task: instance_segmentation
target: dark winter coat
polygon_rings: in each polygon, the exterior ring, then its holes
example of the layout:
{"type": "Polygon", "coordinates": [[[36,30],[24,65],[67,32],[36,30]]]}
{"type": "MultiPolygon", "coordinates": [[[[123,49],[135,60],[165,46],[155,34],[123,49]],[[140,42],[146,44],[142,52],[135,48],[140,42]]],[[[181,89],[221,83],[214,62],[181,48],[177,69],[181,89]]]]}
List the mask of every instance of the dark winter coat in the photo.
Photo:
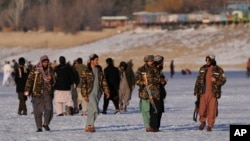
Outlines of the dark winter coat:
{"type": "Polygon", "coordinates": [[[135,76],[134,72],[131,67],[128,67],[125,72],[126,78],[131,92],[132,90],[132,86],[136,85],[135,84],[135,76]]]}
{"type": "Polygon", "coordinates": [[[73,72],[73,83],[77,86],[78,86],[80,82],[80,78],[77,71],[76,72],[75,68],[72,68],[73,72]]]}
{"type": "Polygon", "coordinates": [[[55,67],[54,72],[55,81],[54,90],[62,90],[69,91],[71,89],[71,85],[73,84],[74,77],[73,70],[71,66],[67,64],[59,64],[59,65],[55,67]]]}
{"type": "Polygon", "coordinates": [[[23,66],[19,66],[15,71],[16,72],[15,75],[14,79],[16,84],[16,91],[17,93],[21,93],[24,92],[25,88],[25,85],[28,78],[28,76],[30,72],[30,70],[23,66]]]}
{"type": "Polygon", "coordinates": [[[113,66],[114,65],[111,65],[107,66],[104,70],[105,80],[106,78],[107,82],[110,92],[110,98],[112,98],[118,96],[119,87],[120,83],[120,77],[118,68],[113,66]]]}
{"type": "MultiPolygon", "coordinates": [[[[217,80],[214,82],[212,82],[212,88],[213,96],[219,99],[221,96],[221,87],[225,84],[226,80],[226,78],[224,72],[222,68],[216,65],[217,66],[213,66],[212,71],[212,76],[217,80]]],[[[194,92],[194,94],[196,94],[200,95],[205,93],[205,88],[206,84],[205,83],[206,75],[208,67],[207,65],[204,65],[200,68],[195,85],[194,92]]]]}

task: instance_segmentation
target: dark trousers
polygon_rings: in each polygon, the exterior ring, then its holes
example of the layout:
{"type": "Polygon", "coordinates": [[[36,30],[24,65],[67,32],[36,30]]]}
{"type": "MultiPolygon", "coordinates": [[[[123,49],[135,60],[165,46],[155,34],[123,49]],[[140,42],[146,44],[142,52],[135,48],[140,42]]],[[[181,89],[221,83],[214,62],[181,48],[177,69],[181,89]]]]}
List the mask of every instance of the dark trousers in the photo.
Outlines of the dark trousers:
{"type": "Polygon", "coordinates": [[[162,113],[164,110],[163,108],[165,107],[163,106],[164,104],[162,99],[159,100],[154,100],[154,103],[156,107],[157,111],[157,113],[155,113],[155,111],[151,103],[150,106],[150,127],[155,130],[159,130],[161,121],[162,113]]]}
{"type": "Polygon", "coordinates": [[[27,113],[27,109],[26,104],[27,96],[24,95],[24,92],[19,92],[18,94],[19,104],[18,113],[22,114],[21,113],[21,112],[26,113],[27,113]]]}
{"type": "Polygon", "coordinates": [[[250,68],[247,68],[247,77],[250,77],[250,68]]]}
{"type": "Polygon", "coordinates": [[[43,94],[43,96],[38,98],[39,97],[35,97],[33,102],[34,114],[36,124],[37,128],[42,128],[42,124],[46,125],[50,125],[49,124],[52,119],[53,115],[53,113],[52,96],[48,94],[43,94]],[[43,115],[44,117],[44,123],[43,120],[43,115]]]}
{"type": "Polygon", "coordinates": [[[119,108],[119,96],[118,95],[114,97],[111,97],[107,99],[105,94],[104,96],[104,101],[103,108],[103,112],[106,112],[109,104],[109,100],[113,100],[112,101],[114,105],[116,110],[120,109],[119,108]]]}

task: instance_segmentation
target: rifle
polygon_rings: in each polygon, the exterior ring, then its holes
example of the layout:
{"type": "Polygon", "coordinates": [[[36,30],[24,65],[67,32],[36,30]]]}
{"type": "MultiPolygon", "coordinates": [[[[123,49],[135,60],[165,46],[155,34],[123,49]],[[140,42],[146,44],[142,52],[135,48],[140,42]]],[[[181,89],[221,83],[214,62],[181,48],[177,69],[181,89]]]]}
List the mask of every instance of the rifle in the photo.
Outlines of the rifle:
{"type": "Polygon", "coordinates": [[[40,72],[36,71],[35,72],[34,71],[35,75],[33,86],[32,92],[34,93],[36,85],[38,74],[40,72]]]}
{"type": "Polygon", "coordinates": [[[149,96],[150,102],[153,107],[154,111],[154,113],[158,113],[157,109],[153,100],[151,90],[149,88],[147,81],[147,77],[146,72],[142,72],[142,75],[145,75],[146,86],[145,86],[149,96]]]}
{"type": "Polygon", "coordinates": [[[197,100],[195,102],[195,108],[193,114],[193,121],[197,122],[198,112],[199,108],[200,98],[199,94],[197,94],[197,100]]]}

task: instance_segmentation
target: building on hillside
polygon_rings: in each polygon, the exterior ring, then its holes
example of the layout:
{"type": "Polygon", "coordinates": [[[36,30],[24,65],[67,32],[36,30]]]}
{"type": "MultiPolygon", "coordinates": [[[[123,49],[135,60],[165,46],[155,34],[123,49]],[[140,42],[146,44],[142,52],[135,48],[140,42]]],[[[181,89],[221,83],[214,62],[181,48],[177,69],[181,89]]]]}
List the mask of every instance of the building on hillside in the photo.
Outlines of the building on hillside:
{"type": "Polygon", "coordinates": [[[129,20],[127,16],[104,16],[102,17],[101,18],[101,24],[103,28],[114,28],[122,26],[126,26],[128,24],[128,20],[129,20]]]}

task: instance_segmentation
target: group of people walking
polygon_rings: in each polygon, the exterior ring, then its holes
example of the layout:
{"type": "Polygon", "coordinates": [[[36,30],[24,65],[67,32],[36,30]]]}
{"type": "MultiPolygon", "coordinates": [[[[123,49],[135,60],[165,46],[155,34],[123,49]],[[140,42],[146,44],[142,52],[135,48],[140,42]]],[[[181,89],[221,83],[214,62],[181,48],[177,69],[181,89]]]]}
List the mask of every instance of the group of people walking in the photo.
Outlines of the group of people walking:
{"type": "MultiPolygon", "coordinates": [[[[159,132],[162,114],[164,111],[164,100],[167,95],[165,87],[168,81],[163,72],[164,57],[159,55],[146,55],[144,58],[144,64],[137,69],[136,73],[133,72],[132,65],[123,61],[119,63],[119,67],[114,67],[114,61],[111,57],[106,59],[107,66],[103,70],[99,63],[99,56],[96,54],[90,54],[88,62],[85,66],[81,58],[76,59],[72,66],[66,62],[65,56],[59,56],[59,64],[52,68],[48,56],[46,55],[40,57],[40,61],[29,70],[25,65],[25,60],[22,56],[18,61],[18,67],[15,74],[16,89],[20,102],[18,110],[18,115],[27,115],[27,110],[25,102],[28,96],[32,96],[34,114],[37,130],[37,132],[42,132],[42,127],[49,132],[49,125],[53,116],[53,98],[55,102],[56,116],[72,115],[81,111],[81,116],[87,116],[86,124],[84,128],[84,132],[95,132],[95,128],[94,124],[99,112],[98,104],[103,93],[104,100],[102,113],[107,114],[109,99],[113,102],[115,109],[115,114],[119,114],[121,110],[127,111],[132,92],[136,84],[139,88],[138,95],[140,99],[139,106],[146,132],[159,132]]],[[[206,56],[206,64],[201,67],[195,84],[194,95],[198,97],[200,101],[199,106],[199,111],[200,123],[199,130],[203,130],[207,122],[208,126],[207,131],[212,131],[216,116],[218,115],[218,100],[221,95],[221,86],[225,85],[226,79],[223,69],[216,65],[215,56],[206,56]]]]}

